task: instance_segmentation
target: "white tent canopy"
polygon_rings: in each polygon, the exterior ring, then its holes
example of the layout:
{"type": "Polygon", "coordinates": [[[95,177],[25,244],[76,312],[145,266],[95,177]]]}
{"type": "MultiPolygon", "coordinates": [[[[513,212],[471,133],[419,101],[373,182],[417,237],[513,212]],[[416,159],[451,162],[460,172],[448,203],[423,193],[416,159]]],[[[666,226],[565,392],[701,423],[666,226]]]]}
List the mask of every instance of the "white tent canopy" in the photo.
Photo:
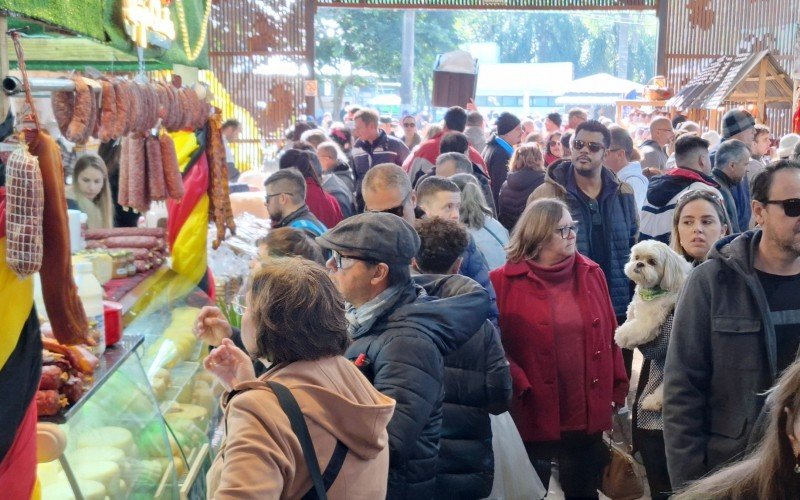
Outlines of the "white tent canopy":
{"type": "Polygon", "coordinates": [[[641,95],[644,91],[644,85],[631,81],[616,77],[606,73],[600,73],[574,80],[565,86],[563,95],[555,100],[558,105],[613,105],[616,100],[625,97],[633,91],[641,95]]]}

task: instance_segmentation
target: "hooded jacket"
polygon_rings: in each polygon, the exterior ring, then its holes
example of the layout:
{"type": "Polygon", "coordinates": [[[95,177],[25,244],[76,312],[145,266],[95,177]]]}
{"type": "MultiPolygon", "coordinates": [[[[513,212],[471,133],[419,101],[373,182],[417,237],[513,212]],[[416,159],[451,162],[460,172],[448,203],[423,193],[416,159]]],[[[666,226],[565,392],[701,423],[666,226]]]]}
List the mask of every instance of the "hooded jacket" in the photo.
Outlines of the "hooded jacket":
{"type": "Polygon", "coordinates": [[[339,161],[334,167],[333,172],[347,187],[352,196],[355,191],[355,186],[352,171],[350,166],[348,163],[339,161]]]}
{"type": "Polygon", "coordinates": [[[384,163],[393,163],[401,167],[409,154],[408,149],[402,140],[379,129],[377,138],[371,143],[358,138],[352,150],[356,200],[358,211],[363,211],[364,205],[361,188],[362,181],[368,170],[374,166],[384,163]]]}
{"type": "Polygon", "coordinates": [[[485,162],[491,182],[495,206],[499,204],[498,198],[500,190],[508,175],[508,164],[511,156],[497,141],[497,136],[492,136],[483,151],[483,158],[485,162]]]}
{"type": "MultiPolygon", "coordinates": [[[[444,131],[421,143],[405,160],[402,166],[412,180],[417,178],[418,172],[428,173],[433,167],[440,152],[441,141],[445,134],[451,131],[444,131]]],[[[485,171],[485,163],[479,152],[474,147],[469,146],[467,155],[472,162],[478,165],[485,171]]]]}
{"type": "Polygon", "coordinates": [[[502,185],[499,192],[498,201],[498,219],[505,228],[511,231],[527,205],[527,201],[532,192],[544,182],[545,176],[545,172],[525,169],[509,173],[506,180],[502,185]]]}
{"type": "Polygon", "coordinates": [[[776,338],[767,300],[753,264],[762,232],[754,230],[720,240],[709,253],[709,258],[691,273],[678,299],[665,365],[663,418],[667,463],[673,488],[679,488],[741,455],[746,449],[748,439],[764,403],[764,392],[774,385],[778,375],[776,338]]]}
{"type": "Polygon", "coordinates": [[[238,384],[233,391],[224,395],[222,402],[226,427],[225,440],[207,475],[208,498],[219,499],[235,498],[288,499],[300,498],[312,488],[312,481],[303,456],[301,445],[275,395],[263,381],[268,380],[281,383],[291,391],[304,415],[321,470],[325,470],[338,440],[349,448],[342,467],[327,493],[330,499],[367,499],[382,498],[386,490],[389,460],[387,425],[393,413],[394,401],[374,389],[352,363],[340,356],[312,361],[301,361],[277,366],[257,380],[238,384]]]}
{"type": "Polygon", "coordinates": [[[322,187],[327,193],[335,198],[342,213],[343,219],[351,216],[355,214],[354,198],[352,193],[342,179],[335,172],[322,174],[322,187]]]}
{"type": "Polygon", "coordinates": [[[330,228],[334,227],[344,218],[341,209],[337,200],[334,196],[326,192],[316,180],[310,177],[306,177],[306,204],[311,212],[323,223],[330,228]]]}
{"type": "Polygon", "coordinates": [[[444,357],[458,349],[480,328],[488,315],[489,303],[487,292],[474,281],[458,275],[442,277],[416,277],[403,288],[393,306],[377,319],[369,330],[354,337],[345,355],[358,365],[377,390],[396,401],[395,413],[388,425],[390,457],[390,464],[387,499],[424,499],[433,497],[442,420],[442,406],[444,390],[444,357]],[[448,298],[438,298],[427,293],[441,290],[446,284],[452,292],[448,298]]]}
{"type": "MultiPolygon", "coordinates": [[[[603,220],[603,228],[605,232],[606,254],[608,258],[608,268],[603,270],[607,282],[616,316],[624,316],[633,293],[630,282],[624,272],[624,266],[628,260],[631,248],[636,242],[639,226],[635,197],[632,188],[624,182],[620,182],[612,171],[602,166],[602,190],[597,200],[603,220]]],[[[578,193],[573,164],[567,159],[550,165],[545,182],[532,193],[529,201],[544,198],[559,198],[567,204],[574,220],[579,221],[579,230],[577,234],[577,251],[592,260],[598,250],[592,248],[592,217],[591,212],[578,193]]]]}
{"type": "Polygon", "coordinates": [[[272,228],[290,227],[306,231],[312,237],[320,236],[329,229],[317,219],[314,214],[310,211],[308,206],[304,205],[302,207],[287,215],[281,221],[272,224],[272,228]]]}
{"type": "Polygon", "coordinates": [[[673,217],[677,202],[681,195],[686,191],[702,189],[710,191],[722,199],[719,186],[714,179],[698,171],[681,167],[677,167],[662,175],[651,178],[648,186],[646,199],[640,213],[640,240],[654,239],[669,245],[673,217]]]}
{"type": "MultiPolygon", "coordinates": [[[[491,424],[488,413],[499,414],[508,410],[512,387],[508,364],[498,333],[490,321],[484,321],[481,327],[459,348],[444,358],[444,391],[443,418],[437,466],[436,491],[435,498],[445,499],[452,498],[466,499],[487,497],[492,490],[494,471],[491,424]]],[[[429,279],[428,293],[441,298],[455,297],[472,289],[460,280],[455,282],[435,276],[419,276],[417,282],[429,279]]]]}

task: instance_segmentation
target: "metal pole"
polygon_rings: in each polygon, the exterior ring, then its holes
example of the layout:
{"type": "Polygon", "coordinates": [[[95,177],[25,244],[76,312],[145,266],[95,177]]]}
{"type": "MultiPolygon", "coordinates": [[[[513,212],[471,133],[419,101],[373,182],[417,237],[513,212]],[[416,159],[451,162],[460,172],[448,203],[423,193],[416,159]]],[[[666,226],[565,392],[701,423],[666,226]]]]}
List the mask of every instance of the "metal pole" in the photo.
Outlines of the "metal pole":
{"type": "MultiPolygon", "coordinates": [[[[64,79],[58,78],[54,79],[50,78],[29,78],[29,82],[31,87],[31,92],[45,92],[68,91],[75,91],[75,85],[73,81],[69,79],[64,79]]],[[[24,91],[22,80],[14,76],[7,76],[2,79],[3,93],[8,96],[15,95],[24,91]]],[[[96,93],[101,92],[101,86],[89,86],[96,93]]]]}
{"type": "MultiPolygon", "coordinates": [[[[659,0],[657,7],[657,16],[659,24],[658,31],[657,45],[656,74],[668,77],[667,73],[668,71],[666,58],[667,42],[667,32],[669,28],[669,2],[674,0],[659,0]]],[[[670,82],[674,88],[675,82],[670,82]]]]}
{"type": "Polygon", "coordinates": [[[401,83],[400,94],[402,111],[410,111],[412,103],[413,80],[414,74],[414,54],[415,32],[415,11],[406,9],[403,13],[402,44],[401,67],[401,83]]]}

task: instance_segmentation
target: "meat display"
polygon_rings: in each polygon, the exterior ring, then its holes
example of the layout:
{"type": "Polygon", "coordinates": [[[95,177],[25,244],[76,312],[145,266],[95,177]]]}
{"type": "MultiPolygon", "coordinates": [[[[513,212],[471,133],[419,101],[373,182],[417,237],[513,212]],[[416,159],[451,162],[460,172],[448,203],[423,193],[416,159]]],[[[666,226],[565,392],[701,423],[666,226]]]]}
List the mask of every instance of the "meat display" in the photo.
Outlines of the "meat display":
{"type": "Polygon", "coordinates": [[[23,278],[39,271],[42,261],[43,249],[42,218],[44,207],[44,189],[38,160],[27,151],[27,146],[23,144],[11,154],[6,164],[6,191],[7,195],[6,210],[7,243],[6,260],[9,267],[18,277],[23,278]]]}

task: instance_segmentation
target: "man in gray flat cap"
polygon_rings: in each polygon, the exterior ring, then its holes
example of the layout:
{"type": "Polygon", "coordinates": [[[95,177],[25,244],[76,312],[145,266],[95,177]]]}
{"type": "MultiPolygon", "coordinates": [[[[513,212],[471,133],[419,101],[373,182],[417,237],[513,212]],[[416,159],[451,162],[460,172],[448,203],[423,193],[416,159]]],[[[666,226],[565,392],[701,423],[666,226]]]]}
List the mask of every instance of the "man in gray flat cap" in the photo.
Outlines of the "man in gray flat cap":
{"type": "Polygon", "coordinates": [[[413,227],[401,217],[388,213],[365,212],[347,219],[315,240],[323,247],[333,253],[327,264],[331,278],[345,298],[352,342],[345,355],[355,363],[378,390],[396,401],[396,410],[389,424],[390,466],[387,499],[430,499],[435,492],[436,466],[442,418],[443,384],[443,357],[467,342],[489,316],[489,295],[477,282],[459,275],[410,277],[410,264],[420,245],[420,240],[413,227]]]}

